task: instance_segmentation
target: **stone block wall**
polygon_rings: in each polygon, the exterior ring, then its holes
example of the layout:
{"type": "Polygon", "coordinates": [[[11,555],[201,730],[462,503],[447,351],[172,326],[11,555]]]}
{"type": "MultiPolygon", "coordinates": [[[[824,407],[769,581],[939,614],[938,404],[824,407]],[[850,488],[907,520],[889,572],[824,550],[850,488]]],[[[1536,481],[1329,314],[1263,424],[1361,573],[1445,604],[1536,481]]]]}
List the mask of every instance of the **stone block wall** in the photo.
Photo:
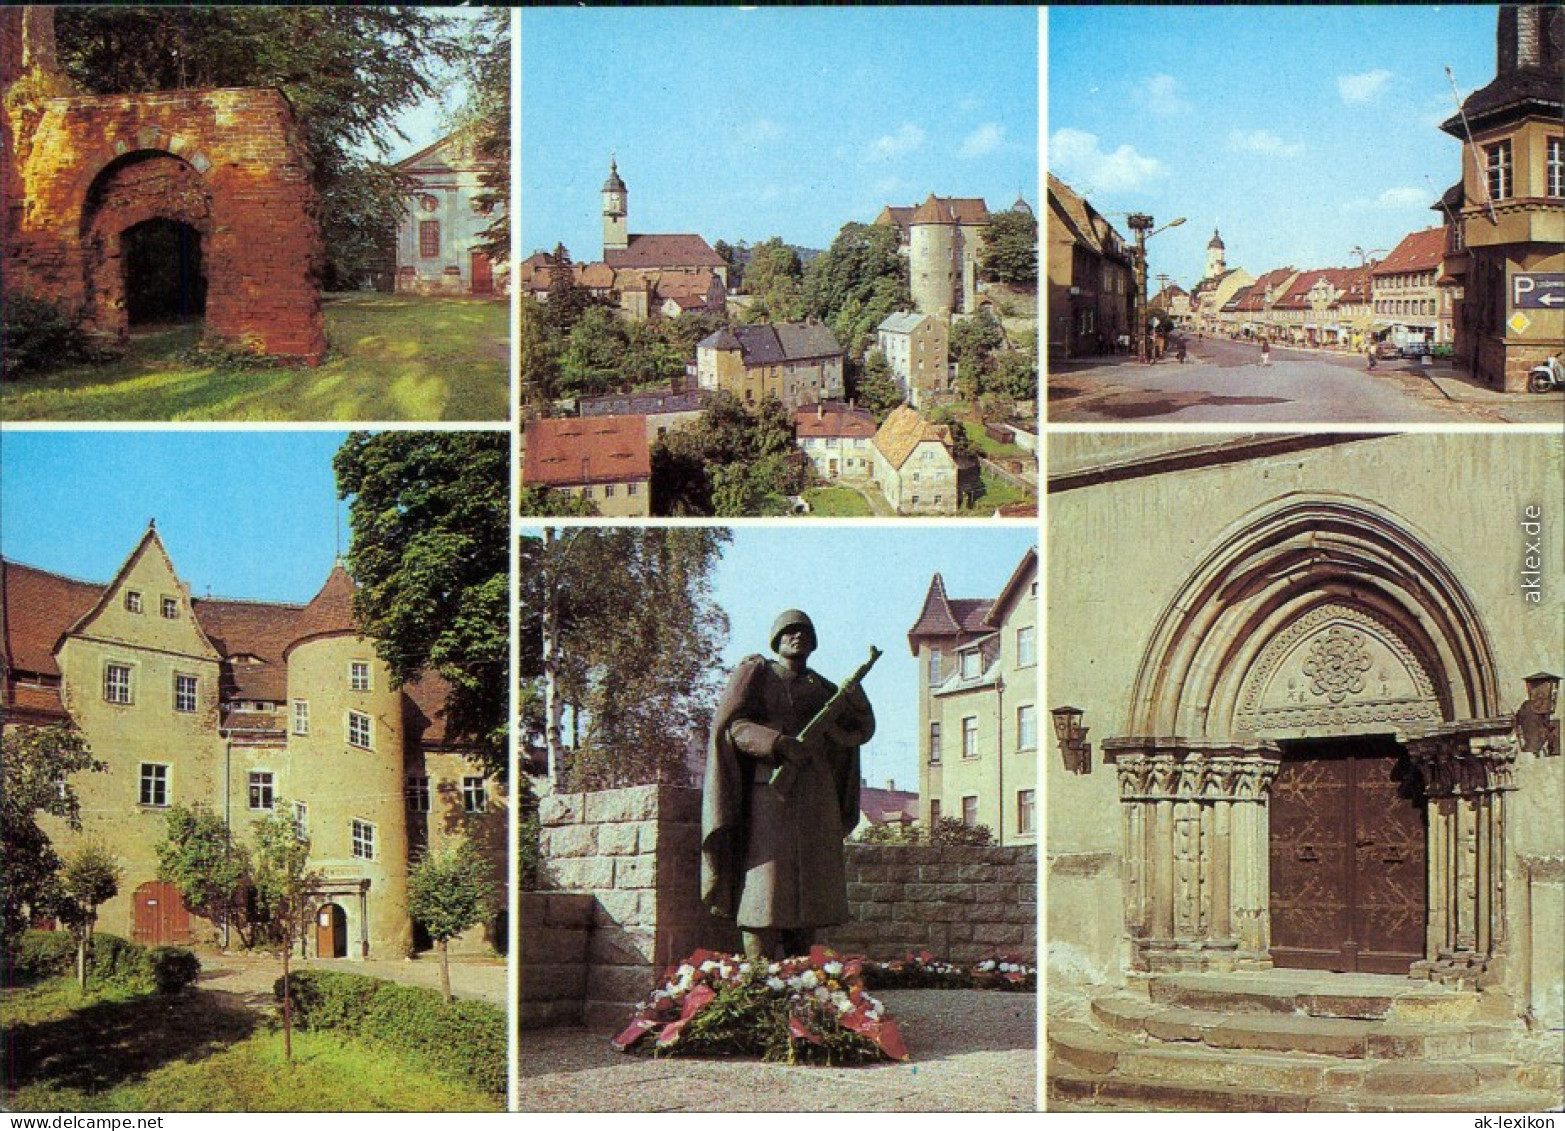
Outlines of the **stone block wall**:
{"type": "Polygon", "coordinates": [[[878,960],[898,959],[910,951],[924,950],[959,964],[972,963],[1000,952],[1035,955],[1037,947],[1037,851],[1035,846],[903,846],[851,844],[845,853],[851,921],[827,931],[822,941],[839,950],[861,953],[878,960]]]}
{"type": "MultiPolygon", "coordinates": [[[[540,800],[542,890],[520,901],[520,951],[523,1025],[578,1023],[605,1028],[625,1023],[632,1006],[654,988],[658,975],[700,947],[735,952],[741,947],[736,927],[713,918],[699,899],[700,791],[662,785],[582,794],[557,794],[540,800]]],[[[885,960],[923,949],[956,962],[973,962],[1000,951],[1034,954],[1037,946],[1036,847],[880,846],[849,844],[846,855],[851,922],[824,933],[822,943],[885,960]]]]}

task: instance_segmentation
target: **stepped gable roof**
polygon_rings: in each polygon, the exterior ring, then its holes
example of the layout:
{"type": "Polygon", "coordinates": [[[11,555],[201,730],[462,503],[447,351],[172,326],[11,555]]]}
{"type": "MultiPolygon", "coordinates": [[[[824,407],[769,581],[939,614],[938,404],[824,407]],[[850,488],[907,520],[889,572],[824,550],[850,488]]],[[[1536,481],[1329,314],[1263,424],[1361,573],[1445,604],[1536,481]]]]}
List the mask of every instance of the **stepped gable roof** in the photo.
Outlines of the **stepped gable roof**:
{"type": "Polygon", "coordinates": [[[679,234],[631,234],[628,238],[628,246],[623,249],[605,249],[604,260],[612,268],[698,267],[721,268],[728,265],[699,234],[679,234]]]}
{"type": "Polygon", "coordinates": [[[866,409],[837,402],[823,402],[819,404],[799,407],[795,413],[795,429],[798,440],[821,437],[871,438],[877,430],[873,415],[866,409]]]}
{"type": "Polygon", "coordinates": [[[922,442],[932,441],[941,443],[949,452],[952,441],[950,426],[932,424],[924,419],[912,408],[904,404],[895,408],[882,424],[874,439],[874,445],[894,468],[899,469],[922,442]]]}
{"type": "Polygon", "coordinates": [[[1371,273],[1375,277],[1438,269],[1444,256],[1446,236],[1444,226],[1437,226],[1412,233],[1402,239],[1384,260],[1374,266],[1371,273]]]}
{"type": "Polygon", "coordinates": [[[593,483],[639,481],[650,479],[650,456],[644,415],[630,414],[617,416],[542,418],[529,424],[522,480],[528,486],[574,486],[593,483]]]}
{"type": "Polygon", "coordinates": [[[0,663],[8,672],[25,672],[57,677],[61,674],[53,651],[67,631],[96,605],[104,593],[105,585],[75,579],[5,559],[0,559],[0,663]]]}

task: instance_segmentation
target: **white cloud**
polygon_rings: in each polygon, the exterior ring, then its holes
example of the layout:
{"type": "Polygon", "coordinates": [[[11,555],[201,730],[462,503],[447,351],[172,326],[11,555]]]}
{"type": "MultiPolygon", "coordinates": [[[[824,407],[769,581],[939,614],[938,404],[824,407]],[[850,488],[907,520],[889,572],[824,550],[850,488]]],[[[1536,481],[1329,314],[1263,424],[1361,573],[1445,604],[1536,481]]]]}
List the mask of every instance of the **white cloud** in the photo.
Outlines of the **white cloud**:
{"type": "Polygon", "coordinates": [[[1371,101],[1381,92],[1392,77],[1392,72],[1382,69],[1376,69],[1362,74],[1338,75],[1336,81],[1340,97],[1344,103],[1363,103],[1371,101]]]}
{"type": "Polygon", "coordinates": [[[987,123],[981,126],[964,140],[959,151],[962,158],[978,158],[996,151],[1004,144],[1005,132],[1003,127],[993,123],[987,123]]]}
{"type": "Polygon", "coordinates": [[[1136,102],[1144,109],[1153,114],[1161,116],[1174,116],[1190,112],[1191,104],[1179,93],[1179,82],[1172,76],[1160,73],[1152,76],[1135,87],[1133,92],[1136,102]]]}
{"type": "Polygon", "coordinates": [[[1426,208],[1432,201],[1433,194],[1429,191],[1408,187],[1394,187],[1384,191],[1373,199],[1366,198],[1349,201],[1345,207],[1351,210],[1365,211],[1372,210],[1395,211],[1426,208]]]}
{"type": "Polygon", "coordinates": [[[1048,160],[1050,168],[1080,192],[1112,192],[1136,189],[1167,175],[1167,169],[1158,159],[1141,155],[1129,145],[1122,145],[1110,153],[1102,151],[1098,136],[1070,128],[1061,128],[1050,137],[1048,160]]]}
{"type": "Polygon", "coordinates": [[[904,123],[895,133],[882,136],[869,146],[864,159],[869,162],[888,160],[906,155],[921,147],[926,137],[924,130],[911,123],[904,123]]]}
{"type": "Polygon", "coordinates": [[[1235,151],[1282,157],[1295,157],[1305,150],[1302,142],[1286,143],[1270,131],[1262,129],[1253,131],[1232,131],[1228,137],[1228,148],[1235,151]]]}

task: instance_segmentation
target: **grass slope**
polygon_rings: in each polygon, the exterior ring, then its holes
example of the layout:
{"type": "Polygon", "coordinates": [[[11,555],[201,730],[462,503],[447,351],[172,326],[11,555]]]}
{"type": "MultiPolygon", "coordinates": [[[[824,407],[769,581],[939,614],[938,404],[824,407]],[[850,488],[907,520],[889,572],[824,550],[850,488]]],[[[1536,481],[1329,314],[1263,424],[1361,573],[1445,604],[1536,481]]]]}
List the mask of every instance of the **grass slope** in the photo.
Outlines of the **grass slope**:
{"type": "Polygon", "coordinates": [[[137,334],[123,358],[101,366],[75,366],[0,386],[0,420],[182,421],[502,421],[507,418],[509,305],[500,300],[356,294],[330,297],[324,306],[330,354],[318,368],[272,368],[203,357],[194,350],[201,334],[198,326],[185,326],[137,334]]]}
{"type": "Polygon", "coordinates": [[[27,1111],[155,1111],[178,1112],[261,1111],[502,1111],[501,1099],[432,1076],[415,1058],[363,1047],[334,1034],[294,1032],[292,1068],[284,1059],[280,1022],[254,1013],[224,994],[195,990],[168,996],[136,996],[113,990],[79,996],[72,981],[59,979],[25,990],[5,991],[0,1000],[0,1045],[4,1045],[4,1108],[27,1111]]]}

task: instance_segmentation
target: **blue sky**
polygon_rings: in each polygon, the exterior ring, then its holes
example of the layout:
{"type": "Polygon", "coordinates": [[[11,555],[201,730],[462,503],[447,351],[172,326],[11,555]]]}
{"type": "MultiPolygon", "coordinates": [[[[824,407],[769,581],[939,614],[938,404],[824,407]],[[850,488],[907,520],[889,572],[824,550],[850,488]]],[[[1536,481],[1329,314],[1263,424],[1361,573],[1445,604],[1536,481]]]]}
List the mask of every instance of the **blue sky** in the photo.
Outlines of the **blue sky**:
{"type": "Polygon", "coordinates": [[[295,602],[307,602],[322,586],[334,562],[339,512],[344,550],[348,533],[346,504],[338,504],[331,460],[346,434],[321,432],[22,432],[0,431],[0,552],[7,558],[88,581],[108,582],[129,554],[153,517],[178,573],[195,595],[295,602]]]}
{"type": "Polygon", "coordinates": [[[872,221],[883,205],[919,203],[929,194],[984,197],[993,209],[1010,207],[1020,190],[1037,206],[1037,16],[1033,9],[836,8],[528,9],[522,13],[522,182],[520,255],[563,242],[579,262],[601,255],[601,188],[613,153],[629,190],[631,233],[695,232],[712,243],[780,237],[791,243],[824,249],[846,221],[872,221]]]}
{"type": "Polygon", "coordinates": [[[939,571],[952,598],[994,598],[1036,539],[1035,529],[951,524],[938,527],[789,526],[738,526],[716,572],[713,597],[729,616],[731,633],[722,661],[730,667],[752,653],[769,654],[768,634],[776,615],[795,606],[812,616],[821,645],[809,663],[826,678],[841,682],[866,660],[871,643],[884,653],[864,683],[877,717],[877,734],[862,754],[863,773],[872,786],[883,787],[890,778],[902,789],[918,789],[918,733],[917,666],[908,648],[906,633],[918,617],[933,574],[939,571]]]}
{"type": "MultiPolygon", "coordinates": [[[[428,99],[400,113],[395,119],[397,128],[408,137],[406,141],[390,132],[384,139],[387,148],[382,152],[370,151],[369,155],[378,160],[401,161],[443,137],[448,131],[451,115],[466,102],[469,93],[461,66],[449,67],[436,66],[434,70],[440,93],[436,98],[428,99]]],[[[440,13],[456,21],[456,34],[462,34],[463,25],[477,20],[481,14],[477,9],[447,8],[440,13]]]]}
{"type": "Polygon", "coordinates": [[[1121,212],[1149,211],[1159,225],[1183,215],[1188,223],[1156,236],[1149,245],[1150,274],[1166,273],[1187,288],[1200,278],[1214,227],[1220,227],[1229,263],[1256,274],[1285,265],[1308,268],[1357,264],[1351,248],[1390,249],[1403,235],[1441,222],[1429,206],[1460,176],[1460,146],[1436,127],[1456,109],[1445,67],[1451,67],[1463,98],[1495,76],[1495,7],[1300,7],[1057,7],[1048,12],[1048,146],[1050,170],[1090,200],[1128,235],[1121,212]]]}

